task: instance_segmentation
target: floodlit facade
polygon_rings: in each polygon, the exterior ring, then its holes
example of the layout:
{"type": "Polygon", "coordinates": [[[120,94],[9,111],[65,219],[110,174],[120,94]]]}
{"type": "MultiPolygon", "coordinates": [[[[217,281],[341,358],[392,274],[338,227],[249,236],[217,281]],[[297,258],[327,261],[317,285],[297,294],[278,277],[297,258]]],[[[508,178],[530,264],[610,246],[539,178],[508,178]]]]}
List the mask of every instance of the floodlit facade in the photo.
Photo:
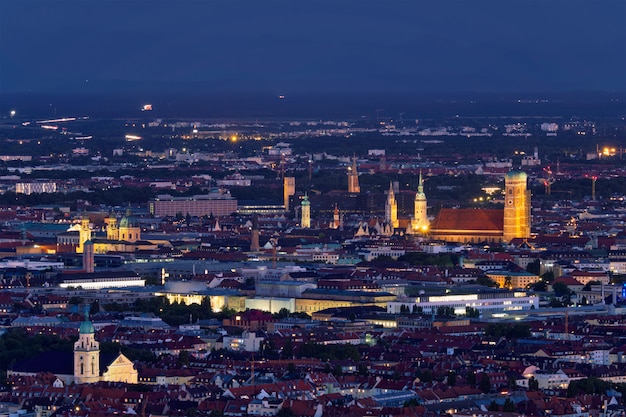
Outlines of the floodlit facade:
{"type": "Polygon", "coordinates": [[[387,303],[387,312],[393,314],[399,314],[403,310],[403,306],[411,311],[420,309],[424,314],[432,314],[436,313],[438,308],[443,307],[449,307],[453,308],[456,315],[465,315],[468,307],[478,310],[481,313],[493,313],[528,310],[538,308],[539,304],[539,298],[535,295],[529,295],[525,292],[514,292],[494,291],[494,292],[424,296],[414,298],[410,298],[405,301],[392,301],[387,303]]]}
{"type": "Polygon", "coordinates": [[[149,201],[149,210],[151,214],[157,217],[174,216],[178,214],[196,216],[204,216],[208,215],[223,216],[229,215],[237,211],[237,200],[230,196],[230,194],[223,194],[218,192],[214,192],[206,195],[199,195],[191,197],[183,197],[161,196],[149,201]]]}

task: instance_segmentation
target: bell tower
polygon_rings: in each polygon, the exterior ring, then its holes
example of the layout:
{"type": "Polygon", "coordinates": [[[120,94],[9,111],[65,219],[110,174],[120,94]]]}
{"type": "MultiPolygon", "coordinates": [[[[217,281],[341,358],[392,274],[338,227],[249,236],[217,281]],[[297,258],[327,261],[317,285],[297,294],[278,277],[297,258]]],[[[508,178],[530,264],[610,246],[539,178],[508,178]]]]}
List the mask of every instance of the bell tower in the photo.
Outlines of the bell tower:
{"type": "Polygon", "coordinates": [[[311,227],[310,204],[310,202],[306,193],[302,200],[301,207],[301,226],[303,229],[307,229],[311,227]]]}
{"type": "Polygon", "coordinates": [[[355,157],[354,155],[352,165],[348,171],[348,193],[360,193],[360,188],[358,176],[356,155],[355,157]]]}
{"type": "Polygon", "coordinates": [[[85,216],[81,219],[81,223],[79,233],[79,244],[76,250],[77,253],[83,253],[84,249],[84,243],[91,240],[91,231],[89,223],[89,218],[85,216]]]}
{"type": "Polygon", "coordinates": [[[74,381],[76,384],[93,383],[100,381],[100,366],[99,362],[100,356],[99,342],[95,341],[95,329],[89,318],[89,311],[87,307],[85,310],[85,320],[81,323],[79,331],[79,339],[74,345],[74,381]]]}
{"type": "Polygon", "coordinates": [[[426,196],[424,192],[424,184],[422,174],[420,170],[418,187],[417,192],[415,196],[414,203],[414,213],[411,225],[414,233],[425,233],[428,231],[429,223],[427,216],[427,201],[426,196]]]}
{"type": "Polygon", "coordinates": [[[505,176],[505,200],[503,228],[503,239],[504,243],[508,243],[515,238],[530,238],[530,213],[531,199],[530,190],[527,189],[527,174],[519,170],[512,170],[505,176]]]}
{"type": "Polygon", "coordinates": [[[398,228],[399,224],[397,213],[397,201],[396,201],[392,183],[390,183],[389,189],[387,193],[387,198],[385,206],[385,221],[393,228],[398,228]]]}

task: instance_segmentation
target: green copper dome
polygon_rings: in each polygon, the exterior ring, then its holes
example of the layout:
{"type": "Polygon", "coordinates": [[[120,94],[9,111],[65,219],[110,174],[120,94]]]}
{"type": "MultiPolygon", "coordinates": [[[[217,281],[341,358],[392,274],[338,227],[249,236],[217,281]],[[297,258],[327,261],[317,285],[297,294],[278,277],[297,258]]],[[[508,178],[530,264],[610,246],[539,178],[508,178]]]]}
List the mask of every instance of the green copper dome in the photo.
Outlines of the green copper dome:
{"type": "Polygon", "coordinates": [[[525,180],[527,179],[527,175],[524,171],[518,170],[510,170],[506,175],[506,179],[509,180],[525,180]]]}
{"type": "Polygon", "coordinates": [[[85,321],[83,322],[82,322],[79,329],[79,333],[82,334],[91,334],[95,333],[95,329],[91,321],[85,321]]]}
{"type": "Polygon", "coordinates": [[[83,322],[81,324],[79,328],[79,333],[82,334],[93,334],[95,333],[95,329],[92,323],[89,319],[89,309],[85,307],[85,311],[84,314],[85,318],[83,322]]]}
{"type": "Polygon", "coordinates": [[[136,218],[131,215],[131,211],[129,207],[126,212],[126,214],[121,220],[119,224],[119,228],[124,228],[139,227],[139,224],[136,218]]]}

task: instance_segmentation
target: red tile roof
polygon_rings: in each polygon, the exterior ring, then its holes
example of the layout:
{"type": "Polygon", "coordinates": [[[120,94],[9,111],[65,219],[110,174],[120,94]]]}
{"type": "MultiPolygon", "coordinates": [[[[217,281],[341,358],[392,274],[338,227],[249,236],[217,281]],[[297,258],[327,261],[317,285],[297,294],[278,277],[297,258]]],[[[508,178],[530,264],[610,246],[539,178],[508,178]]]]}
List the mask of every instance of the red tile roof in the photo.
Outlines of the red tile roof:
{"type": "Polygon", "coordinates": [[[503,210],[495,209],[460,209],[442,208],[430,226],[431,230],[464,230],[499,231],[503,230],[503,210]]]}

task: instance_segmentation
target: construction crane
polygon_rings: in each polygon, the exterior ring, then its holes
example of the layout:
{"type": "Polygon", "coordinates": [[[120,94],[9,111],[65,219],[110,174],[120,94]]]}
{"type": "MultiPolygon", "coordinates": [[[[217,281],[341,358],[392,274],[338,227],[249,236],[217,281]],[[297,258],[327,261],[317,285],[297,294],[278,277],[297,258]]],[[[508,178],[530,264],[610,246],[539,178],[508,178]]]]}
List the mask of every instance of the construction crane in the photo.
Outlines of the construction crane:
{"type": "Polygon", "coordinates": [[[553,173],[549,165],[548,167],[543,168],[544,175],[543,184],[544,182],[545,194],[550,196],[551,192],[551,186],[555,181],[555,179],[553,173]]]}

